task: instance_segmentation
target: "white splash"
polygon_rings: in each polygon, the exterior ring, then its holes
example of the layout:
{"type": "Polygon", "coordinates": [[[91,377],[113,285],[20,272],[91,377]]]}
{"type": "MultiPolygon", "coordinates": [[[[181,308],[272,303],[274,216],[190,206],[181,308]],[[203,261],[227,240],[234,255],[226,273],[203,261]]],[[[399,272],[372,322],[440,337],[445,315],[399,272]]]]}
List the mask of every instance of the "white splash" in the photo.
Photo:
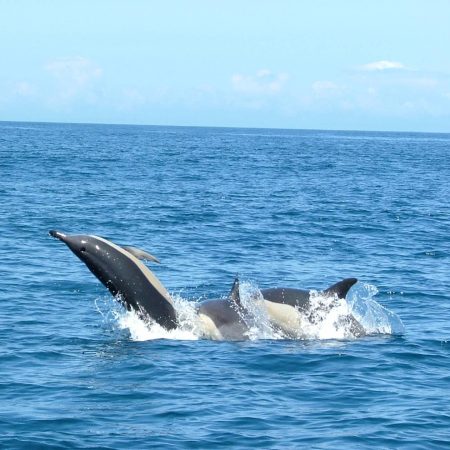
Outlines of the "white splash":
{"type": "Polygon", "coordinates": [[[347,294],[347,301],[351,310],[353,315],[364,328],[367,334],[391,334],[396,335],[403,334],[405,330],[402,321],[396,314],[379,304],[372,298],[378,293],[378,289],[373,285],[363,283],[359,283],[347,294]]]}
{"type": "Polygon", "coordinates": [[[240,313],[241,318],[246,324],[248,328],[247,336],[249,340],[270,339],[286,339],[282,332],[275,329],[271,323],[267,310],[265,306],[263,297],[258,287],[254,284],[250,282],[240,282],[239,291],[241,303],[244,308],[240,313]]]}
{"type": "Polygon", "coordinates": [[[115,301],[112,305],[110,300],[102,302],[105,309],[99,305],[99,301],[96,301],[96,307],[104,319],[105,323],[126,331],[130,334],[130,338],[134,341],[143,341],[160,339],[183,340],[198,340],[200,335],[198,320],[195,308],[195,303],[191,302],[180,297],[172,297],[177,313],[179,325],[175,330],[167,330],[154,321],[145,321],[141,319],[135,311],[128,311],[115,301]]]}
{"type": "Polygon", "coordinates": [[[315,291],[311,291],[310,296],[310,307],[307,312],[299,311],[300,322],[299,331],[299,338],[305,339],[329,340],[333,339],[337,340],[350,339],[357,337],[348,316],[351,316],[352,312],[346,300],[337,298],[337,296],[332,297],[326,296],[319,292],[315,291]]]}
{"type": "MultiPolygon", "coordinates": [[[[367,335],[388,334],[403,334],[404,328],[399,317],[372,299],[378,292],[374,285],[358,283],[349,293],[346,300],[335,297],[326,297],[318,291],[311,291],[308,311],[292,310],[293,317],[288,330],[281,328],[271,320],[259,287],[251,282],[241,282],[239,290],[243,310],[238,312],[248,329],[246,336],[251,341],[268,339],[272,340],[287,339],[312,340],[347,340],[357,338],[359,333],[355,332],[355,322],[348,317],[353,316],[367,335]]],[[[159,339],[184,340],[196,340],[205,338],[203,328],[196,312],[197,302],[185,299],[178,295],[173,297],[179,325],[175,330],[166,330],[157,323],[144,321],[133,311],[128,311],[111,298],[98,300],[95,303],[97,309],[103,317],[106,324],[129,333],[131,339],[135,341],[143,341],[159,339]]]]}

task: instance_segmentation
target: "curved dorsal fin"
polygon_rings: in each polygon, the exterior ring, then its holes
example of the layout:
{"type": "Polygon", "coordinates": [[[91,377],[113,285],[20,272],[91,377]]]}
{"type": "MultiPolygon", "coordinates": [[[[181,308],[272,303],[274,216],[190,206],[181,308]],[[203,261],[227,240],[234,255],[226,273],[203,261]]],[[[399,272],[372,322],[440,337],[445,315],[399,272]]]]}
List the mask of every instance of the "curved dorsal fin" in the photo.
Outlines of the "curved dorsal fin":
{"type": "Polygon", "coordinates": [[[322,292],[327,296],[332,296],[336,294],[338,298],[343,299],[345,298],[347,294],[350,289],[358,280],[355,278],[348,278],[338,282],[322,292]]]}
{"type": "Polygon", "coordinates": [[[131,246],[121,246],[124,250],[136,257],[138,259],[142,260],[146,260],[158,263],[160,263],[160,261],[155,257],[149,253],[145,251],[135,247],[131,246]]]}
{"type": "Polygon", "coordinates": [[[229,299],[238,305],[242,304],[241,303],[239,289],[239,281],[238,277],[236,277],[233,284],[229,295],[229,299]]]}

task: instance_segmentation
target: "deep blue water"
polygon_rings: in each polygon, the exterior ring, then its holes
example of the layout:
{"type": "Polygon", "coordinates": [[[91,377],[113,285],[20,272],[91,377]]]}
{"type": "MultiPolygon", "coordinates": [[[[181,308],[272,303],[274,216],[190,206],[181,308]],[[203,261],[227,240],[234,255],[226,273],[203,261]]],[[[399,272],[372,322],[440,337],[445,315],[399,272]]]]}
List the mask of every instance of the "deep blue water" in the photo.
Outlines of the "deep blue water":
{"type": "Polygon", "coordinates": [[[388,133],[13,123],[0,124],[0,262],[1,284],[0,338],[0,448],[127,448],[450,448],[450,134],[388,133]],[[360,339],[254,339],[237,343],[160,337],[137,330],[98,281],[66,247],[48,236],[48,229],[100,235],[115,241],[141,247],[161,258],[162,266],[151,267],[173,295],[191,301],[227,294],[235,275],[256,287],[285,286],[321,289],[350,275],[360,280],[353,293],[357,297],[370,291],[370,298],[402,318],[404,332],[376,333],[360,339]]]}

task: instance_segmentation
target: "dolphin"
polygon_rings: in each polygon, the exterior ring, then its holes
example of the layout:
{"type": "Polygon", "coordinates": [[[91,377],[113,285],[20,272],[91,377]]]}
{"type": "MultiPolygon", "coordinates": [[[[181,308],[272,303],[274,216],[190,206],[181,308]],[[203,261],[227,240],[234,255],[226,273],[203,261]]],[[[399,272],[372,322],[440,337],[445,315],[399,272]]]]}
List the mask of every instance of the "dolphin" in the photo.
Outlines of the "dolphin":
{"type": "Polygon", "coordinates": [[[127,309],[136,311],[141,318],[145,320],[152,319],[168,330],[174,329],[178,326],[176,313],[172,299],[164,286],[148,267],[142,263],[141,258],[156,262],[157,260],[153,255],[134,247],[121,247],[101,237],[93,235],[68,235],[52,229],[49,234],[65,243],[69,248],[89,269],[127,309]]]}
{"type": "Polygon", "coordinates": [[[240,340],[247,339],[249,330],[247,325],[243,319],[245,309],[241,303],[239,291],[239,281],[237,277],[227,298],[208,300],[201,302],[197,308],[197,313],[200,320],[202,330],[204,335],[216,340],[240,340]]]}
{"type": "MultiPolygon", "coordinates": [[[[157,258],[145,251],[132,246],[120,246],[104,238],[93,235],[69,235],[52,229],[49,234],[65,243],[69,248],[128,310],[134,310],[144,321],[153,320],[167,330],[178,328],[177,314],[172,300],[167,290],[156,276],[141,260],[159,262],[157,258]]],[[[204,337],[220,340],[242,340],[248,338],[249,327],[244,319],[247,312],[240,299],[238,278],[236,278],[229,294],[226,298],[202,301],[197,307],[196,311],[201,331],[204,337]]],[[[282,331],[285,336],[298,337],[301,330],[299,313],[308,314],[311,310],[311,294],[309,290],[286,288],[271,288],[261,290],[263,305],[273,327],[282,331]]],[[[351,287],[358,281],[354,278],[347,278],[320,292],[323,297],[344,298],[351,287]]],[[[343,319],[354,336],[361,336],[365,334],[364,329],[351,314],[343,319]]],[[[314,321],[314,317],[309,316],[310,323],[314,321]]],[[[332,301],[327,308],[333,308],[332,301]]]]}
{"type": "MultiPolygon", "coordinates": [[[[285,334],[289,336],[297,336],[300,330],[299,317],[299,313],[307,317],[310,323],[315,323],[319,318],[315,317],[313,312],[311,300],[311,291],[307,290],[290,288],[270,288],[260,290],[265,306],[272,325],[281,330],[285,334]]],[[[335,299],[344,299],[350,289],[358,280],[355,278],[347,278],[334,284],[326,289],[317,293],[320,296],[331,300],[325,308],[329,312],[335,305],[332,300],[335,299]]],[[[365,331],[361,324],[357,321],[353,315],[349,314],[341,319],[340,325],[347,325],[352,335],[357,337],[365,335],[365,331]]]]}

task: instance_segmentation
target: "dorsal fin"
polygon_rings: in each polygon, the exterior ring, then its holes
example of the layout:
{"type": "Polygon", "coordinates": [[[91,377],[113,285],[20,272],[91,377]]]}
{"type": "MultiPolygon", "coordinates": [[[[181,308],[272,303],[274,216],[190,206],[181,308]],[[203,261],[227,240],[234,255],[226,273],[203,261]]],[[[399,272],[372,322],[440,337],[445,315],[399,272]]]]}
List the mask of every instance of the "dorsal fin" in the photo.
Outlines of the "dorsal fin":
{"type": "Polygon", "coordinates": [[[149,253],[145,251],[135,247],[131,246],[121,246],[124,250],[136,257],[138,259],[142,260],[146,260],[158,263],[160,263],[160,261],[155,257],[149,253]]]}
{"type": "Polygon", "coordinates": [[[236,277],[233,284],[229,295],[229,299],[238,305],[242,304],[241,303],[239,289],[239,281],[238,277],[236,277]]]}
{"type": "Polygon", "coordinates": [[[346,296],[351,287],[358,281],[356,278],[348,278],[338,282],[322,292],[327,296],[332,296],[336,294],[338,298],[343,299],[345,299],[346,296]]]}

